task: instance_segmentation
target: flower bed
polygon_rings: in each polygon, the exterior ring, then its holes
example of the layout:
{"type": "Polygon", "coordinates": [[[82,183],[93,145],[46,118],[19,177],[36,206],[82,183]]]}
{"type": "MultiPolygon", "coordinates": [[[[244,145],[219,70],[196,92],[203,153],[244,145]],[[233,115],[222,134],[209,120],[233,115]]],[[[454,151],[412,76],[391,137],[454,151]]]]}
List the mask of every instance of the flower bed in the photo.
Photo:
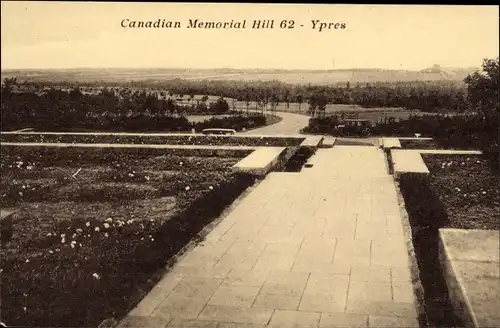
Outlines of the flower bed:
{"type": "Polygon", "coordinates": [[[476,229],[500,229],[500,206],[499,201],[500,192],[498,188],[500,181],[499,173],[491,168],[488,160],[481,156],[475,155],[424,155],[423,158],[430,171],[430,175],[403,173],[400,178],[400,186],[405,202],[412,228],[413,242],[420,271],[420,278],[422,282],[428,318],[431,326],[452,326],[459,327],[463,324],[456,318],[448,296],[448,292],[439,261],[438,252],[438,246],[439,240],[438,229],[443,228],[476,229]]]}
{"type": "Polygon", "coordinates": [[[124,316],[154,285],[160,273],[170,259],[254,181],[253,177],[233,174],[227,170],[241,158],[163,156],[138,152],[108,151],[93,149],[6,147],[2,146],[1,169],[1,205],[16,210],[13,228],[13,239],[1,249],[2,273],[2,321],[11,326],[97,326],[104,318],[124,316]]]}
{"type": "Polygon", "coordinates": [[[434,140],[417,140],[399,139],[402,149],[438,149],[439,147],[434,140]]]}
{"type": "Polygon", "coordinates": [[[242,137],[220,136],[171,136],[173,135],[163,136],[133,135],[77,135],[35,134],[1,134],[1,142],[34,142],[57,143],[109,143],[132,144],[159,144],[182,145],[200,145],[223,146],[270,146],[279,147],[298,146],[305,138],[282,137],[284,138],[274,137],[242,137]]]}
{"type": "Polygon", "coordinates": [[[430,183],[431,187],[444,205],[449,222],[443,227],[462,229],[481,229],[500,230],[500,188],[500,176],[498,171],[493,171],[489,165],[489,162],[480,156],[462,155],[429,155],[423,154],[423,158],[431,173],[430,183]]]}

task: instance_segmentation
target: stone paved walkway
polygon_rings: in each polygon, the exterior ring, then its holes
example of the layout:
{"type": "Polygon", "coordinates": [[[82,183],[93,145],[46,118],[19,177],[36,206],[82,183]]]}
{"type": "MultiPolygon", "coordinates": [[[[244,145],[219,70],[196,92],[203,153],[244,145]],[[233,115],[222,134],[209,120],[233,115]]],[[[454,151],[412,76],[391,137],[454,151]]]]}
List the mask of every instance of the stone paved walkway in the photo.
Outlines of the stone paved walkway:
{"type": "Polygon", "coordinates": [[[207,236],[207,240],[189,252],[178,264],[121,323],[120,327],[364,327],[418,327],[409,267],[409,263],[393,179],[387,172],[382,151],[372,146],[336,146],[330,149],[319,149],[309,162],[315,165],[298,173],[271,173],[207,236]]]}
{"type": "Polygon", "coordinates": [[[289,135],[297,135],[298,131],[307,126],[309,122],[310,117],[305,115],[290,113],[280,112],[276,112],[276,115],[280,116],[282,119],[281,121],[275,124],[255,129],[245,132],[240,134],[246,134],[253,135],[251,134],[272,135],[280,134],[289,135]]]}

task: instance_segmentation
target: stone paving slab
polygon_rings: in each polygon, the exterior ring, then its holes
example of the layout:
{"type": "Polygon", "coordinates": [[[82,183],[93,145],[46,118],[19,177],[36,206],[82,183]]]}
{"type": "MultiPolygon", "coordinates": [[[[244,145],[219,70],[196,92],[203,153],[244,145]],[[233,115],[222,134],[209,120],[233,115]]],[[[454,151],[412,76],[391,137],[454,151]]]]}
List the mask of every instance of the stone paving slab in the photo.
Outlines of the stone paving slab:
{"type": "Polygon", "coordinates": [[[394,175],[397,179],[402,173],[414,173],[429,174],[429,171],[422,158],[421,153],[417,151],[407,150],[391,150],[392,161],[394,170],[394,175]]]}
{"type": "Polygon", "coordinates": [[[156,144],[121,144],[99,143],[42,143],[20,142],[1,142],[0,145],[11,146],[41,147],[60,147],[64,148],[69,147],[98,148],[143,148],[166,149],[191,149],[195,150],[202,149],[210,149],[215,150],[219,149],[226,150],[246,150],[250,151],[259,148],[258,146],[224,146],[202,145],[178,145],[156,144]]]}
{"type": "Polygon", "coordinates": [[[278,163],[280,155],[287,149],[284,147],[259,147],[259,148],[243,159],[237,163],[231,169],[236,172],[242,172],[255,174],[260,175],[265,175],[278,163]]]}
{"type": "Polygon", "coordinates": [[[407,140],[424,141],[429,141],[434,139],[431,137],[417,137],[419,138],[415,137],[398,137],[399,140],[407,140]]]}
{"type": "Polygon", "coordinates": [[[277,133],[271,134],[267,134],[255,133],[254,131],[250,131],[243,134],[225,135],[212,135],[208,136],[202,133],[145,133],[123,132],[47,132],[25,131],[20,130],[16,131],[0,131],[0,135],[4,134],[7,135],[73,135],[96,136],[131,136],[142,137],[140,136],[149,137],[153,136],[164,137],[189,137],[198,136],[202,137],[233,138],[266,138],[281,137],[292,138],[305,139],[305,135],[295,133],[291,134],[281,134],[277,133]]]}
{"type": "Polygon", "coordinates": [[[322,136],[307,136],[305,140],[300,144],[300,147],[302,147],[317,148],[321,146],[320,145],[324,137],[322,136]]]}
{"type": "Polygon", "coordinates": [[[440,259],[450,295],[456,314],[460,316],[469,327],[500,327],[500,315],[498,311],[500,307],[500,263],[499,259],[500,237],[498,230],[474,230],[452,229],[440,229],[440,259]]]}
{"type": "Polygon", "coordinates": [[[205,240],[181,258],[172,271],[165,275],[163,286],[147,295],[129,315],[164,318],[169,320],[169,326],[218,327],[394,327],[418,327],[417,316],[410,276],[408,255],[402,231],[396,228],[401,222],[394,181],[386,171],[383,152],[375,147],[349,146],[336,146],[330,149],[318,149],[315,156],[315,166],[302,172],[292,173],[272,172],[242,200],[240,204],[206,236],[205,240]],[[370,232],[376,227],[376,233],[370,232]]]}
{"type": "Polygon", "coordinates": [[[382,138],[382,144],[384,149],[388,149],[401,148],[401,144],[400,143],[399,138],[382,138]]]}
{"type": "Polygon", "coordinates": [[[322,142],[321,147],[324,148],[331,148],[335,145],[336,139],[335,137],[325,137],[322,142]]]}

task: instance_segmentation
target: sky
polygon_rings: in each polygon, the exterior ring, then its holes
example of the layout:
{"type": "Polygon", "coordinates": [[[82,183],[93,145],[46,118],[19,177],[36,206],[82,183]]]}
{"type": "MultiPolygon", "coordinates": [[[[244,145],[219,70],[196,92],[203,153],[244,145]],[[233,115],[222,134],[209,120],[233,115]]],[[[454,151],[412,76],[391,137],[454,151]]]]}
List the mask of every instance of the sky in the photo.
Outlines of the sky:
{"type": "Polygon", "coordinates": [[[422,69],[437,64],[447,67],[480,67],[483,58],[496,58],[499,52],[499,6],[377,5],[207,3],[130,3],[1,1],[1,69],[30,68],[213,68],[338,69],[359,68],[404,69],[422,69]],[[159,29],[123,28],[120,23],[125,19],[141,21],[162,19],[181,22],[181,28],[159,29]],[[189,19],[204,21],[247,21],[245,29],[187,29],[189,19]],[[346,23],[346,28],[319,31],[313,28],[312,20],[328,23],[346,23]],[[252,20],[275,20],[274,29],[251,29],[252,20]],[[282,29],[278,26],[282,20],[294,20],[294,29],[282,29]]]}

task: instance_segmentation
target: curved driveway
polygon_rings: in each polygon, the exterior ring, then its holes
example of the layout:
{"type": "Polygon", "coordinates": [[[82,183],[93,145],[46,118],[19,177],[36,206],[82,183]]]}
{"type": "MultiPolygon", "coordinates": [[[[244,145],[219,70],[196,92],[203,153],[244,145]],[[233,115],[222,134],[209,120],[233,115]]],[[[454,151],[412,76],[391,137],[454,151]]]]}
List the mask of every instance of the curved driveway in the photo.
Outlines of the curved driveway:
{"type": "Polygon", "coordinates": [[[308,125],[310,117],[305,115],[297,114],[282,112],[278,112],[275,114],[283,118],[281,121],[275,124],[269,125],[261,128],[253,129],[240,134],[259,135],[296,135],[300,133],[300,130],[308,125]]]}

